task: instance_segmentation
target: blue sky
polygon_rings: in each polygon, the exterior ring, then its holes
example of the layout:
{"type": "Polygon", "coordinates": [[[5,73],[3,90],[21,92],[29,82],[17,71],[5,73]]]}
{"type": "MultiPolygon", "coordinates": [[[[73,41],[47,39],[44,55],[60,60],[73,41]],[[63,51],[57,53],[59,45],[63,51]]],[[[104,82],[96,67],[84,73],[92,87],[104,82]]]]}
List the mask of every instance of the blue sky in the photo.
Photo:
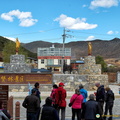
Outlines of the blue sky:
{"type": "Polygon", "coordinates": [[[63,29],[65,28],[66,37],[65,42],[66,43],[73,41],[87,41],[96,39],[109,40],[110,40],[116,37],[120,39],[120,14],[119,16],[120,8],[120,0],[6,0],[5,0],[0,1],[0,36],[8,37],[9,38],[13,40],[15,40],[15,38],[19,38],[20,42],[27,43],[40,40],[55,43],[62,43],[63,41],[62,35],[63,33],[63,29]]]}

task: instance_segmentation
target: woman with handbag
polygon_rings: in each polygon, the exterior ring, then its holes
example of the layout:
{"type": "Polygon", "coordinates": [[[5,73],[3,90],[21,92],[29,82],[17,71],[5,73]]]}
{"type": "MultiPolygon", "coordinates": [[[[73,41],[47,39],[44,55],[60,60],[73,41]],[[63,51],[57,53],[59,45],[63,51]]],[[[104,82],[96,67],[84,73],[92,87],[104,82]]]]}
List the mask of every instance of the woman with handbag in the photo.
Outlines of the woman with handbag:
{"type": "Polygon", "coordinates": [[[73,94],[70,100],[70,103],[68,104],[71,104],[72,110],[72,120],[75,120],[75,115],[77,115],[77,120],[81,120],[81,111],[83,99],[83,97],[80,93],[79,89],[75,89],[75,94],[73,94]]]}

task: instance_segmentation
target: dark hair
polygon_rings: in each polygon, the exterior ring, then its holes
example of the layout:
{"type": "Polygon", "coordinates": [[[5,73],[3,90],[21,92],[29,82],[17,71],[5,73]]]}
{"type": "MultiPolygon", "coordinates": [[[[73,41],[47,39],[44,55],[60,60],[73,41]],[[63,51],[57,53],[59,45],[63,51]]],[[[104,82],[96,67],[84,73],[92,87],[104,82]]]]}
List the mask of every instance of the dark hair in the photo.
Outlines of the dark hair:
{"type": "Polygon", "coordinates": [[[81,95],[80,94],[80,90],[79,89],[75,89],[75,94],[81,95]]]}
{"type": "Polygon", "coordinates": [[[55,84],[54,83],[53,88],[57,88],[59,87],[55,84]]]}
{"type": "Polygon", "coordinates": [[[81,83],[79,86],[79,89],[85,88],[84,87],[81,83]]]}
{"type": "Polygon", "coordinates": [[[35,88],[40,85],[39,84],[37,81],[34,86],[35,86],[35,88]]]}
{"type": "Polygon", "coordinates": [[[47,97],[45,101],[45,102],[47,105],[51,105],[52,103],[52,98],[51,97],[47,97]]]}
{"type": "Polygon", "coordinates": [[[112,90],[108,87],[106,87],[105,90],[107,91],[112,90]]]}
{"type": "Polygon", "coordinates": [[[36,92],[38,90],[35,88],[34,87],[31,91],[32,94],[36,92]]]}

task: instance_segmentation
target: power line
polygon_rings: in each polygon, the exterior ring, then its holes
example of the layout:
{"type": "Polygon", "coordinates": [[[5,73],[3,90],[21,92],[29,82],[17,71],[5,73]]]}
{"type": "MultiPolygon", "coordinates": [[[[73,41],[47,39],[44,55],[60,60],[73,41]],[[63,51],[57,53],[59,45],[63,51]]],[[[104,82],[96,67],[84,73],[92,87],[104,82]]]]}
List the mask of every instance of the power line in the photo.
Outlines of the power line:
{"type": "Polygon", "coordinates": [[[52,28],[54,29],[44,30],[40,32],[35,32],[23,33],[15,34],[3,35],[4,36],[15,36],[28,34],[34,34],[46,32],[58,29],[61,29],[59,28],[52,28]]]}
{"type": "Polygon", "coordinates": [[[79,33],[90,34],[99,35],[110,36],[114,36],[116,35],[111,35],[103,34],[95,33],[83,32],[74,31],[70,31],[70,32],[75,33],[79,33]]]}

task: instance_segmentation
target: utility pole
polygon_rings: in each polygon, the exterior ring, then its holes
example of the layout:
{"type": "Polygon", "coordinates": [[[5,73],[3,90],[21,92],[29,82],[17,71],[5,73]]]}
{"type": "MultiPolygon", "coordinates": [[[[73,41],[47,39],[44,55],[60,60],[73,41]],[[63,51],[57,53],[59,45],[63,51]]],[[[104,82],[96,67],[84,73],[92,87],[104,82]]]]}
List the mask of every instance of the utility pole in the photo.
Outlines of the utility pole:
{"type": "Polygon", "coordinates": [[[64,45],[66,36],[65,32],[65,28],[64,27],[63,33],[62,37],[63,35],[63,43],[62,56],[62,61],[61,68],[61,72],[63,75],[63,70],[64,62],[65,50],[65,46],[64,45]]]}
{"type": "Polygon", "coordinates": [[[70,32],[70,30],[65,30],[65,29],[64,27],[62,38],[63,36],[63,44],[62,55],[61,68],[61,73],[63,74],[64,63],[65,51],[65,41],[66,37],[71,37],[69,38],[74,37],[65,33],[68,32],[70,32]]]}

